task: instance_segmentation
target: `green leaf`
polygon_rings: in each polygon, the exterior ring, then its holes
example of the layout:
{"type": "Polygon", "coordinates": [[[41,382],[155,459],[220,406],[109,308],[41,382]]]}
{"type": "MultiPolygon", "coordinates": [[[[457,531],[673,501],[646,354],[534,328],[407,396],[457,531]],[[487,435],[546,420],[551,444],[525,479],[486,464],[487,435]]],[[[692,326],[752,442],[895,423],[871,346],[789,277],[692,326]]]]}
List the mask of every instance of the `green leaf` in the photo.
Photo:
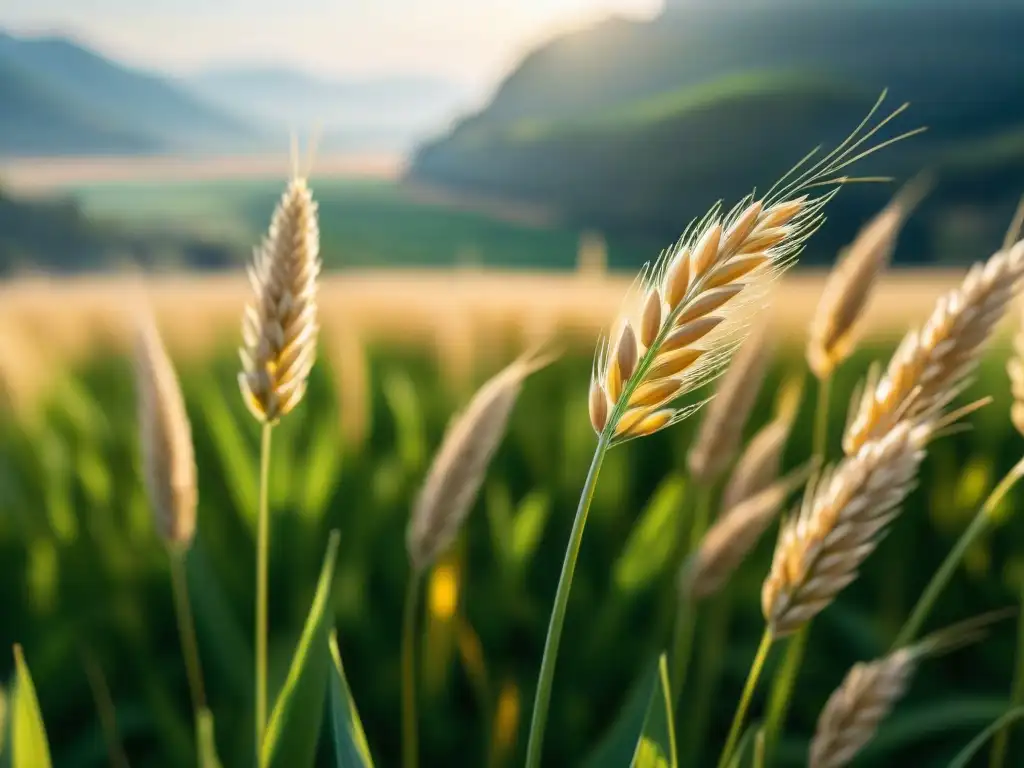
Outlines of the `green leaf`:
{"type": "Polygon", "coordinates": [[[635,683],[612,728],[593,751],[584,764],[590,768],[603,768],[607,766],[624,766],[629,764],[636,752],[638,740],[643,731],[650,704],[657,691],[659,683],[659,664],[652,661],[646,668],[645,672],[635,683]]]}
{"type": "Polygon", "coordinates": [[[16,681],[11,709],[12,731],[11,738],[12,768],[48,768],[51,764],[49,749],[45,730],[34,686],[20,646],[14,645],[14,653],[16,672],[16,681]]]}
{"type": "Polygon", "coordinates": [[[0,756],[3,756],[5,739],[7,735],[7,696],[2,686],[0,686],[0,756]]]}
{"type": "Polygon", "coordinates": [[[336,634],[332,632],[329,641],[329,647],[334,667],[331,675],[330,696],[332,730],[336,764],[340,768],[372,768],[373,763],[358,712],[346,679],[337,642],[336,634]]]}
{"type": "Polygon", "coordinates": [[[681,512],[685,483],[680,477],[669,477],[660,485],[631,533],[623,551],[614,567],[614,583],[621,592],[630,593],[638,591],[645,587],[666,567],[673,550],[676,533],[678,529],[676,518],[681,512]]]}
{"type": "Polygon", "coordinates": [[[427,449],[420,400],[414,383],[410,377],[402,371],[391,370],[382,379],[383,395],[393,417],[399,456],[407,473],[414,474],[423,466],[427,449]]]}
{"type": "Polygon", "coordinates": [[[306,470],[303,487],[300,491],[304,500],[298,509],[299,514],[313,522],[319,522],[324,516],[338,477],[342,453],[338,448],[339,438],[333,422],[315,429],[304,460],[306,470]]]}
{"type": "Polygon", "coordinates": [[[519,504],[519,509],[512,523],[511,538],[511,554],[516,567],[521,568],[527,564],[534,553],[539,543],[550,512],[550,499],[546,493],[539,491],[533,491],[519,504]]]}
{"type": "Polygon", "coordinates": [[[332,617],[329,607],[339,536],[338,531],[332,531],[329,540],[314,599],[286,679],[270,717],[262,750],[262,765],[289,768],[313,765],[322,721],[330,665],[328,643],[332,617]]]}
{"type": "Polygon", "coordinates": [[[212,714],[208,708],[204,708],[197,713],[196,724],[198,760],[199,768],[221,768],[221,763],[218,757],[216,749],[214,721],[212,714]]]}
{"type": "Polygon", "coordinates": [[[641,735],[636,744],[632,762],[633,768],[677,768],[677,757],[667,662],[667,657],[664,653],[659,657],[657,683],[650,699],[641,735]]]}
{"type": "MultiPolygon", "coordinates": [[[[763,730],[760,724],[755,722],[748,726],[739,742],[731,759],[728,768],[741,768],[742,764],[742,758],[751,746],[755,750],[754,759],[757,760],[758,750],[758,739],[763,744],[763,730]]],[[[763,752],[763,746],[760,748],[763,752]]]]}

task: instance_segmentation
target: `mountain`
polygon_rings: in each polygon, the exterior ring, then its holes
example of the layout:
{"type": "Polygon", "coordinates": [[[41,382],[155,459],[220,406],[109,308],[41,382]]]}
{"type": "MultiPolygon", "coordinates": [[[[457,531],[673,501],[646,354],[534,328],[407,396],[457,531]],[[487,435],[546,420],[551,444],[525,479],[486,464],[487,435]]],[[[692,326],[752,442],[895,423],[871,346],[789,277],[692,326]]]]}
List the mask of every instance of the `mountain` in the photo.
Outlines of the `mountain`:
{"type": "Polygon", "coordinates": [[[58,153],[89,151],[168,151],[235,147],[253,137],[245,123],[166,78],[118,64],[71,41],[60,37],[22,38],[0,33],[0,98],[5,103],[0,118],[0,152],[17,153],[31,152],[58,153]]]}
{"type": "Polygon", "coordinates": [[[9,61],[0,59],[0,97],[4,105],[0,113],[0,151],[16,154],[41,154],[59,151],[75,153],[134,151],[150,151],[158,148],[158,143],[149,136],[120,129],[58,89],[51,87],[47,82],[9,61]]]}
{"type": "Polygon", "coordinates": [[[268,131],[283,132],[292,127],[308,130],[318,126],[323,132],[323,144],[357,145],[361,148],[403,148],[416,139],[446,127],[467,104],[472,96],[465,87],[443,79],[413,76],[330,79],[287,68],[235,67],[202,72],[187,79],[187,86],[211,102],[221,104],[268,131]]]}
{"type": "MultiPolygon", "coordinates": [[[[1024,46],[1019,46],[1019,30],[1024,29],[1024,6],[966,1],[892,3],[734,2],[674,4],[660,18],[644,22],[613,18],[551,40],[530,53],[500,86],[490,104],[416,151],[409,174],[416,181],[542,205],[581,225],[651,234],[671,243],[688,220],[719,198],[736,200],[756,186],[765,189],[813,146],[838,142],[856,125],[883,88],[913,106],[893,127],[894,132],[925,124],[929,131],[857,166],[857,172],[905,177],[927,166],[939,172],[939,184],[921,217],[934,225],[932,233],[908,231],[909,241],[922,248],[951,240],[950,229],[972,217],[942,216],[954,206],[973,206],[1004,214],[1024,183],[1024,46]]],[[[832,223],[813,242],[831,251],[852,235],[861,219],[882,204],[890,189],[863,186],[845,190],[830,207],[832,223]]]]}

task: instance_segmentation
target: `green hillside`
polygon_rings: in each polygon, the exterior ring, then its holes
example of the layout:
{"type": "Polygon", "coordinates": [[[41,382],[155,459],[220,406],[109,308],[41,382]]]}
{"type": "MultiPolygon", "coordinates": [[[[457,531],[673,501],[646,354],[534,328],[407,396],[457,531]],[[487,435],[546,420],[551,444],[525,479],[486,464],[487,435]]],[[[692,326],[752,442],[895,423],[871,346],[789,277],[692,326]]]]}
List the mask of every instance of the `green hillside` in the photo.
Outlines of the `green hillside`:
{"type": "Polygon", "coordinates": [[[122,66],[63,38],[18,38],[0,33],[0,98],[4,99],[0,119],[0,153],[15,154],[35,153],[58,154],[82,152],[129,152],[184,149],[224,149],[254,138],[242,122],[197,98],[165,78],[122,66]]]}
{"type": "Polygon", "coordinates": [[[155,148],[157,142],[145,136],[118,129],[18,65],[0,58],[0,91],[3,101],[3,108],[0,112],[0,151],[23,154],[44,153],[57,150],[65,152],[102,152],[147,150],[155,148]]]}
{"type": "MultiPolygon", "coordinates": [[[[674,240],[685,223],[716,199],[735,200],[756,187],[768,187],[812,146],[839,142],[866,112],[883,87],[890,87],[892,108],[907,99],[913,105],[893,131],[928,125],[928,132],[858,166],[858,172],[904,178],[928,167],[937,173],[938,186],[904,235],[903,261],[925,252],[957,261],[958,221],[983,219],[980,229],[972,224],[970,237],[994,243],[1024,185],[1024,80],[1024,48],[1013,42],[1013,29],[1024,28],[1024,8],[973,9],[966,2],[933,8],[905,7],[884,10],[838,5],[818,8],[698,9],[643,23],[614,19],[557,39],[528,55],[498,90],[491,104],[418,152],[410,170],[411,179],[549,206],[574,224],[674,240]]],[[[880,186],[847,189],[830,209],[831,224],[815,239],[816,256],[826,260],[885,199],[892,190],[880,186]]]]}

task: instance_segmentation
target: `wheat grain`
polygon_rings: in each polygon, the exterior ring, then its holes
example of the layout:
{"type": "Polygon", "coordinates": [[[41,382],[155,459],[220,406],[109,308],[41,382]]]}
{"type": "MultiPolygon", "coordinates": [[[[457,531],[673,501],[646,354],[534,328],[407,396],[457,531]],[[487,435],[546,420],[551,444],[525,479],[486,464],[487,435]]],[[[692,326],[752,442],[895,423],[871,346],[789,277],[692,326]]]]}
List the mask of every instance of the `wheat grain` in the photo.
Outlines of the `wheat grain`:
{"type": "Polygon", "coordinates": [[[722,493],[721,509],[728,510],[768,487],[777,479],[787,441],[800,404],[802,392],[802,380],[795,379],[782,386],[775,417],[752,438],[738,460],[722,493]]]}
{"type": "Polygon", "coordinates": [[[855,453],[869,440],[883,435],[902,418],[914,418],[959,389],[976,366],[981,350],[1005,312],[1024,274],[1024,240],[1009,249],[998,252],[986,262],[975,264],[969,271],[962,285],[940,298],[928,320],[920,331],[912,331],[905,336],[891,360],[884,376],[876,382],[871,378],[853,409],[844,435],[843,448],[848,455],[855,453]]]}
{"type": "Polygon", "coordinates": [[[691,562],[683,571],[683,589],[696,599],[706,598],[719,591],[747,556],[776,517],[787,497],[806,480],[809,473],[808,469],[801,469],[782,479],[776,481],[743,500],[736,507],[727,508],[704,536],[691,562]]]}
{"type": "Polygon", "coordinates": [[[767,330],[762,326],[748,337],[733,359],[706,411],[695,440],[687,456],[690,475],[696,482],[706,485],[714,481],[726,468],[738,452],[744,428],[755,403],[770,356],[767,330]]]}
{"type": "Polygon", "coordinates": [[[899,649],[882,658],[871,662],[855,664],[828,700],[820,715],[810,749],[808,768],[842,768],[850,763],[874,736],[880,724],[903,696],[920,662],[926,658],[949,652],[981,639],[987,627],[1013,613],[1013,611],[996,611],[967,620],[936,632],[914,645],[899,649]]]}
{"type": "Polygon", "coordinates": [[[799,629],[829,604],[842,589],[855,579],[860,565],[874,549],[912,488],[928,442],[937,425],[931,419],[918,422],[903,421],[881,438],[864,444],[858,452],[824,473],[817,483],[810,484],[801,510],[784,525],[777,543],[770,571],[762,587],[762,611],[773,636],[782,637],[799,629]]]}
{"type": "Polygon", "coordinates": [[[716,205],[702,219],[691,224],[675,246],[662,254],[653,267],[643,269],[610,333],[611,344],[599,344],[591,379],[591,425],[613,444],[654,433],[692,414],[701,404],[677,407],[677,400],[710,381],[728,365],[732,352],[748,331],[752,312],[759,308],[771,283],[795,261],[805,242],[823,221],[823,209],[847,178],[835,174],[861,158],[917,130],[863,150],[858,149],[904,108],[900,108],[865,131],[884,95],[845,142],[812,166],[804,168],[815,152],[810,153],[764,196],[749,195],[726,214],[716,205]],[[661,384],[650,399],[634,396],[642,385],[661,384]],[[821,186],[829,189],[815,198],[807,191],[821,186]]]}
{"type": "Polygon", "coordinates": [[[926,177],[918,177],[902,189],[888,205],[860,230],[848,248],[844,250],[826,282],[810,327],[807,357],[810,368],[819,379],[827,378],[836,367],[852,353],[856,343],[861,318],[867,306],[878,276],[889,265],[901,228],[929,188],[930,182],[926,177]]]}
{"type": "Polygon", "coordinates": [[[317,206],[305,179],[297,176],[291,180],[274,211],[268,233],[256,249],[249,273],[255,299],[246,307],[242,327],[244,345],[240,351],[242,366],[238,381],[246,404],[260,422],[274,424],[300,402],[305,392],[308,376],[315,359],[318,330],[317,307],[317,279],[320,269],[317,206]]]}
{"type": "Polygon", "coordinates": [[[505,433],[508,419],[518,397],[523,381],[532,373],[548,364],[552,358],[528,354],[521,357],[486,382],[475,394],[462,414],[453,420],[423,484],[408,525],[406,540],[410,560],[415,570],[422,571],[450,546],[457,535],[475,500],[489,463],[505,433]]]}
{"type": "Polygon", "coordinates": [[[161,537],[169,546],[184,549],[190,545],[195,533],[197,497],[196,467],[190,426],[178,380],[157,329],[149,318],[141,322],[138,330],[135,355],[135,367],[143,474],[156,529],[161,537]]]}

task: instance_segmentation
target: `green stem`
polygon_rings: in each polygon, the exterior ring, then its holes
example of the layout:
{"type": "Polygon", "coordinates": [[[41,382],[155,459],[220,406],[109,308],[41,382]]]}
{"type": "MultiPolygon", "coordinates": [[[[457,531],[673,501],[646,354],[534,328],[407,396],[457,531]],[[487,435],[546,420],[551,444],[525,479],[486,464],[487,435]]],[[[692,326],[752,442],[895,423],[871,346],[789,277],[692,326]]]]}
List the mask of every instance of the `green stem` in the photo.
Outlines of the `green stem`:
{"type": "Polygon", "coordinates": [[[86,646],[81,649],[83,665],[89,687],[92,693],[105,743],[111,768],[129,768],[129,763],[123,747],[117,725],[116,710],[107,681],[91,648],[86,646]]]}
{"type": "Polygon", "coordinates": [[[1024,719],[1024,707],[1018,707],[1008,711],[975,737],[949,764],[948,768],[968,768],[973,757],[993,734],[1009,725],[1016,720],[1024,719]]]}
{"type": "MultiPolygon", "coordinates": [[[[806,648],[810,625],[806,624],[789,643],[782,663],[773,678],[764,728],[766,755],[766,760],[770,762],[773,749],[788,714],[789,704],[806,648]]],[[[818,380],[818,390],[815,408],[813,441],[812,445],[813,457],[823,466],[828,454],[828,420],[832,378],[828,375],[818,380]]]]}
{"type": "Polygon", "coordinates": [[[194,718],[197,723],[201,712],[206,709],[205,695],[199,655],[184,566],[185,552],[169,551],[172,588],[174,596],[178,628],[194,712],[194,718]]]}
{"type": "MultiPolygon", "coordinates": [[[[689,597],[676,588],[674,592],[676,598],[671,660],[673,673],[670,681],[672,692],[673,711],[675,710],[684,687],[691,659],[696,617],[696,607],[689,597]]],[[[689,536],[689,546],[685,548],[685,554],[692,554],[699,547],[708,526],[711,506],[712,490],[709,486],[698,485],[689,536]]],[[[673,561],[676,574],[686,565],[683,558],[677,554],[673,561]]]]}
{"type": "Polygon", "coordinates": [[[673,672],[670,681],[672,694],[673,712],[677,709],[679,701],[685,686],[692,650],[695,627],[696,612],[692,600],[684,594],[680,594],[677,601],[675,624],[673,634],[671,659],[673,672]]]}
{"type": "Polygon", "coordinates": [[[416,705],[415,666],[415,647],[416,623],[422,574],[416,570],[410,577],[407,589],[403,616],[401,662],[402,674],[402,740],[403,768],[415,768],[418,763],[418,735],[416,705]]]}
{"type": "MultiPolygon", "coordinates": [[[[724,654],[728,639],[728,629],[733,606],[734,594],[727,586],[713,601],[707,616],[707,621],[702,624],[700,648],[697,657],[701,662],[696,668],[695,687],[692,701],[700,702],[713,702],[720,681],[724,654]]],[[[687,717],[685,725],[686,731],[681,739],[681,743],[688,745],[691,756],[690,765],[700,765],[711,710],[711,706],[699,706],[687,717]]]]}
{"type": "Polygon", "coordinates": [[[762,670],[773,642],[771,631],[766,628],[764,632],[753,662],[739,703],[736,710],[726,743],[718,763],[719,768],[726,768],[739,740],[748,708],[762,670]]]}
{"type": "Polygon", "coordinates": [[[943,590],[948,584],[969,549],[990,525],[994,512],[1003,498],[1024,474],[1024,457],[1002,478],[990,494],[979,511],[932,578],[916,604],[909,618],[900,631],[893,645],[894,648],[900,648],[910,643],[918,634],[929,613],[943,590]]]}
{"type": "Polygon", "coordinates": [[[256,698],[255,705],[255,732],[257,763],[260,759],[267,713],[267,662],[269,526],[268,491],[272,424],[266,423],[262,427],[260,462],[260,477],[257,544],[255,655],[256,698]]]}
{"type": "Polygon", "coordinates": [[[764,727],[767,754],[769,761],[787,716],[792,694],[803,658],[808,640],[810,625],[807,624],[789,641],[785,656],[773,680],[764,727]]]}
{"type": "Polygon", "coordinates": [[[814,456],[824,463],[827,453],[828,425],[828,416],[831,388],[831,376],[827,376],[819,380],[818,387],[818,393],[816,402],[813,441],[812,447],[814,456]]]}
{"type": "MultiPolygon", "coordinates": [[[[1024,587],[1021,592],[1021,610],[1018,621],[1017,638],[1017,655],[1011,697],[1011,706],[1019,710],[1024,704],[1024,587]]],[[[1009,723],[1005,723],[1004,727],[999,728],[994,741],[990,759],[990,768],[1001,768],[1004,764],[1009,742],[1010,732],[1009,723]]]]}
{"type": "Polygon", "coordinates": [[[609,446],[610,432],[607,428],[599,438],[588,474],[583,489],[571,532],[556,592],[544,648],[532,715],[525,764],[525,768],[540,768],[544,732],[549,708],[558,648],[563,628],[571,584],[580,549],[585,526],[601,466],[609,446]]]}

